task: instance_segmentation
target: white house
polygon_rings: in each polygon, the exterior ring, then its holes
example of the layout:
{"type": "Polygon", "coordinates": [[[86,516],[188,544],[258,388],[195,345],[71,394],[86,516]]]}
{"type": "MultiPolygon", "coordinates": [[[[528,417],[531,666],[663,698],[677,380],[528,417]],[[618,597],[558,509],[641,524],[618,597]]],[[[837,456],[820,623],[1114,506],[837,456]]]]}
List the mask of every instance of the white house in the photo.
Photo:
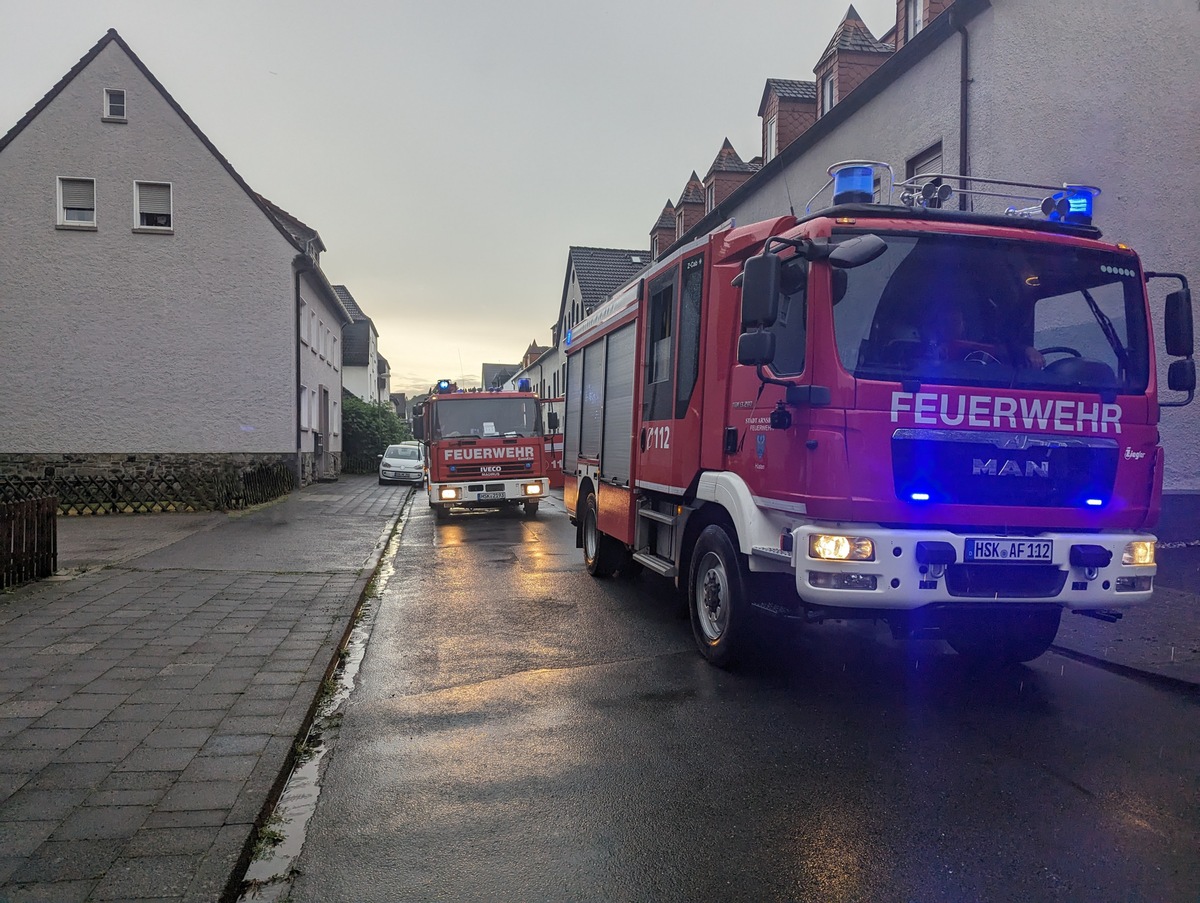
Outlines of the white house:
{"type": "Polygon", "coordinates": [[[151,471],[200,484],[261,467],[287,467],[300,482],[336,475],[340,458],[341,332],[350,318],[320,268],[321,239],[316,232],[254,192],[116,32],[111,29],[0,141],[0,335],[6,365],[0,371],[0,474],[56,478],[87,473],[129,478],[151,471]]]}
{"type": "Polygon", "coordinates": [[[334,290],[352,319],[342,327],[343,343],[343,371],[342,380],[344,388],[365,402],[376,403],[389,400],[390,375],[387,371],[386,361],[378,353],[378,333],[372,320],[362,310],[345,285],[335,285],[334,290]]]}

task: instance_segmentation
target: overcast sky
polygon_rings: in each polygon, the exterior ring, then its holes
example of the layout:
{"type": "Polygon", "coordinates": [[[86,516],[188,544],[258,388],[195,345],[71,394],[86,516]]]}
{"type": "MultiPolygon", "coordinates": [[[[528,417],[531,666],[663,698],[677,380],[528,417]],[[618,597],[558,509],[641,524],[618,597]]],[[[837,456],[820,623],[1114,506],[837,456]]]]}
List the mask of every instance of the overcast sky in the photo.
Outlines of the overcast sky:
{"type": "MultiPolygon", "coordinates": [[[[380,350],[392,366],[392,391],[420,392],[442,375],[476,386],[483,362],[516,363],[530,343],[548,344],[561,296],[569,246],[643,249],[664,203],[678,199],[693,169],[702,179],[727,136],[745,161],[761,153],[758,108],[766,78],[813,80],[813,67],[850,4],[841,0],[741,0],[737,4],[667,0],[462,0],[452,3],[400,0],[186,0],[0,0],[0,135],[8,131],[108,30],[114,28],[251,187],[319,231],[327,247],[321,265],[331,282],[346,285],[380,332],[380,350]]],[[[854,6],[877,39],[893,24],[895,0],[855,0],[854,6]]]]}

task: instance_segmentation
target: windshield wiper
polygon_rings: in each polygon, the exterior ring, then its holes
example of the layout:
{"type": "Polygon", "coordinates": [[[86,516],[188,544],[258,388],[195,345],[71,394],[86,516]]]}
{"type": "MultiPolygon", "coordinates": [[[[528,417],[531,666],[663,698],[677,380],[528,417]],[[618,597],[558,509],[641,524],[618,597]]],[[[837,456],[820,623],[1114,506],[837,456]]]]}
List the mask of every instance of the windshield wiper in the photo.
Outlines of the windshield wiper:
{"type": "Polygon", "coordinates": [[[1128,379],[1129,369],[1129,359],[1127,350],[1121,341],[1111,321],[1098,305],[1087,289],[1080,289],[1101,329],[1113,350],[1119,364],[1121,381],[1128,379]]]}

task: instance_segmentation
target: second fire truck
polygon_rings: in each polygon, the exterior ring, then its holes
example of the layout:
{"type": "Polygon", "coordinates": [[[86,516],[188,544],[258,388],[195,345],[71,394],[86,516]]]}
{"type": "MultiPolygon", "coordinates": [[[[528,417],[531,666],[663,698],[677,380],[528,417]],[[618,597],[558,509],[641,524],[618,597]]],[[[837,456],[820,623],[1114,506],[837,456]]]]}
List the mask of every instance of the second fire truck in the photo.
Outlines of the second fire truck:
{"type": "Polygon", "coordinates": [[[1148,272],[1130,247],[1103,241],[1090,216],[1098,190],[929,174],[892,186],[887,165],[850,160],[831,168],[832,205],[815,212],[715,231],[660,260],[569,332],[564,431],[564,499],[589,571],[597,577],[646,568],[672,579],[686,596],[697,647],[713,664],[728,665],[744,650],[752,609],[808,620],[866,618],[885,620],[897,637],[938,636],[963,655],[991,661],[1028,661],[1051,646],[1065,610],[1113,621],[1124,607],[1150,600],[1156,571],[1154,526],[1160,509],[1164,459],[1157,428],[1160,407],[1190,402],[1195,386],[1190,293],[1183,275],[1148,272]],[[1160,401],[1147,282],[1160,278],[1177,281],[1163,312],[1170,396],[1160,401]],[[956,192],[982,205],[1000,195],[1017,196],[1008,210],[963,212],[942,206],[956,192]]]}
{"type": "Polygon", "coordinates": [[[423,404],[414,411],[414,435],[426,445],[428,468],[427,494],[430,506],[439,520],[447,519],[453,509],[523,508],[525,515],[534,516],[549,489],[541,408],[538,397],[524,384],[516,392],[494,391],[463,392],[448,380],[441,380],[423,404]]]}

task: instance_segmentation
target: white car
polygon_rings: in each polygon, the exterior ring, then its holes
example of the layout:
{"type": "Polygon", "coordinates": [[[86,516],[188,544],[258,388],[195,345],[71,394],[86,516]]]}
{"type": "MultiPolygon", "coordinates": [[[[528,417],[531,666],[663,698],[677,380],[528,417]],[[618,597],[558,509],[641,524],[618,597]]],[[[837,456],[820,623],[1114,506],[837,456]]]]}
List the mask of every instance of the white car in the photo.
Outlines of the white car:
{"type": "Polygon", "coordinates": [[[425,481],[425,463],[423,446],[415,442],[406,442],[401,444],[389,445],[380,458],[378,475],[380,485],[395,482],[413,483],[421,487],[425,481]]]}

